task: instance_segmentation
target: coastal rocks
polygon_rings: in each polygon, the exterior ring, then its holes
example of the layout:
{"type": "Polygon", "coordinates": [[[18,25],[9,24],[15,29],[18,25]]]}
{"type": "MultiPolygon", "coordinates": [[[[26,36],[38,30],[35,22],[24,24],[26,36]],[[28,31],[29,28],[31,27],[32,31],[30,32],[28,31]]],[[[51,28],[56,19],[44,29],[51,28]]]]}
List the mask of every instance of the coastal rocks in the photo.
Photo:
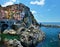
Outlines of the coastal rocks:
{"type": "Polygon", "coordinates": [[[0,36],[0,40],[1,42],[1,38],[0,36]]]}
{"type": "MultiPolygon", "coordinates": [[[[3,21],[4,23],[3,24],[5,24],[8,25],[7,28],[4,28],[4,30],[2,30],[3,31],[3,33],[1,33],[3,37],[2,38],[4,37],[4,39],[1,40],[4,41],[4,44],[7,45],[6,47],[34,47],[45,38],[45,33],[40,30],[40,25],[37,22],[34,17],[33,14],[31,13],[30,8],[24,5],[24,4],[21,4],[21,3],[20,4],[14,4],[14,5],[11,5],[6,7],[1,7],[0,13],[1,12],[1,15],[0,16],[4,16],[0,18],[3,19],[3,21]],[[18,36],[18,40],[17,38],[16,35],[18,36]],[[7,34],[8,34],[8,37],[7,37],[7,34]],[[6,36],[4,37],[5,34],[6,36]],[[5,20],[6,18],[7,20],[5,20]],[[11,23],[13,24],[11,25],[11,23]],[[2,13],[4,13],[2,14],[2,13]],[[5,15],[7,15],[5,16],[5,15]],[[11,22],[11,21],[13,21],[11,22]],[[15,35],[15,37],[14,36],[15,35]],[[4,15],[3,15],[4,14],[4,15]],[[4,21],[5,20],[5,21],[4,21]],[[9,22],[8,21],[9,21],[9,22]],[[10,37],[11,36],[11,37],[10,37]],[[12,37],[13,36],[13,37],[12,37]],[[13,39],[12,39],[13,38],[13,39]]],[[[2,28],[6,26],[3,25],[2,28]]],[[[0,23],[1,25],[2,23],[0,23]]]]}
{"type": "Polygon", "coordinates": [[[21,34],[21,33],[26,31],[25,27],[21,27],[17,30],[17,34],[21,34]]]}
{"type": "Polygon", "coordinates": [[[16,31],[12,29],[8,29],[4,30],[3,34],[16,34],[16,31]]]}
{"type": "Polygon", "coordinates": [[[38,43],[36,42],[41,42],[45,37],[45,33],[40,31],[41,30],[35,29],[32,27],[26,30],[27,31],[22,32],[20,36],[21,36],[20,39],[21,42],[25,44],[25,46],[28,45],[28,47],[31,45],[36,45],[38,43]]]}
{"type": "Polygon", "coordinates": [[[59,32],[58,37],[60,40],[60,34],[59,32]]]}
{"type": "Polygon", "coordinates": [[[4,40],[4,44],[8,47],[24,47],[20,44],[22,43],[16,39],[12,40],[12,39],[9,40],[5,38],[4,40]]]}

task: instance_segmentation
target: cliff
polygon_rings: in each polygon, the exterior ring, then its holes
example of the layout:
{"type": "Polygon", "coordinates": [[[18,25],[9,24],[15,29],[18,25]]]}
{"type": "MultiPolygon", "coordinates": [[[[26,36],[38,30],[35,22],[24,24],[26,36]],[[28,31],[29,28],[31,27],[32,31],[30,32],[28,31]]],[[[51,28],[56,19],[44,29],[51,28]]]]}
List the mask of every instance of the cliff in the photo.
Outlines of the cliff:
{"type": "Polygon", "coordinates": [[[37,43],[41,42],[44,39],[45,35],[44,32],[41,31],[41,30],[39,30],[40,27],[39,27],[39,25],[35,19],[32,13],[31,13],[30,8],[24,5],[24,4],[21,4],[21,3],[20,4],[14,4],[14,5],[11,5],[6,7],[2,7],[0,6],[0,22],[3,21],[3,24],[2,23],[0,23],[2,25],[1,28],[2,30],[1,31],[2,33],[1,33],[1,36],[2,36],[2,41],[4,41],[4,45],[6,45],[7,44],[7,47],[9,47],[12,44],[12,47],[15,47],[16,46],[18,47],[18,45],[21,45],[22,44],[22,46],[24,46],[24,47],[31,47],[31,46],[35,47],[37,43]],[[14,24],[13,25],[11,21],[13,21],[14,24]],[[12,43],[10,43],[12,39],[12,43]],[[17,44],[15,45],[16,42],[17,44]],[[5,20],[4,22],[3,20],[5,20]],[[6,23],[5,21],[7,21],[6,23]],[[22,43],[20,44],[20,42],[22,43]],[[9,24],[9,23],[11,23],[9,24]],[[8,25],[6,26],[6,25],[8,25]],[[8,28],[8,27],[10,27],[8,28]],[[7,19],[7,20],[6,20],[7,19]],[[14,20],[14,21],[13,20],[14,20]],[[12,25],[11,25],[12,24],[12,25]],[[2,31],[3,31],[3,32],[2,31]],[[18,43],[19,42],[19,43],[18,43]],[[18,45],[17,44],[18,44],[18,45]]]}

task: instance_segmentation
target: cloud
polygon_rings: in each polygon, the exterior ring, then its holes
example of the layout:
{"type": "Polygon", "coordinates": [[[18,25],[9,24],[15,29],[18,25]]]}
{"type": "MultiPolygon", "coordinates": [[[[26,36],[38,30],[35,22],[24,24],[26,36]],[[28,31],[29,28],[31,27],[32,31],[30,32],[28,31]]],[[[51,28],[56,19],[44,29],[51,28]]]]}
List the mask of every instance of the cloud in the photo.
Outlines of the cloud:
{"type": "Polygon", "coordinates": [[[40,5],[41,6],[45,5],[45,0],[36,1],[38,0],[34,1],[31,1],[30,4],[36,5],[40,5]]]}
{"type": "Polygon", "coordinates": [[[11,0],[12,2],[16,2],[16,0],[11,0]]]}
{"type": "Polygon", "coordinates": [[[11,5],[14,3],[12,2],[7,2],[3,4],[2,7],[7,7],[5,6],[11,5]]]}
{"type": "Polygon", "coordinates": [[[32,11],[31,10],[32,14],[36,14],[37,12],[33,10],[32,11]]]}
{"type": "Polygon", "coordinates": [[[14,4],[16,1],[17,0],[11,0],[8,2],[4,2],[6,3],[2,4],[2,7],[6,7],[6,6],[14,4]]]}

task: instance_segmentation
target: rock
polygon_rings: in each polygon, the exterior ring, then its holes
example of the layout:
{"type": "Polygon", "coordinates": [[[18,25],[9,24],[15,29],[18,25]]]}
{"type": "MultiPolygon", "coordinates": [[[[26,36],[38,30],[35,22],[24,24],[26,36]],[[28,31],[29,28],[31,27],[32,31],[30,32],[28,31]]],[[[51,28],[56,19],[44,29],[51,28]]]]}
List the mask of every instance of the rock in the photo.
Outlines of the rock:
{"type": "MultiPolygon", "coordinates": [[[[4,15],[2,15],[2,12],[1,12],[1,17],[0,18],[2,18],[3,20],[2,21],[4,22],[4,24],[9,25],[6,28],[8,28],[9,27],[9,29],[6,29],[4,28],[4,31],[3,34],[11,34],[12,35],[12,34],[18,35],[19,37],[18,37],[20,40],[19,42],[16,38],[14,40],[10,40],[8,41],[9,42],[9,44],[11,43],[11,44],[13,44],[14,47],[17,46],[17,47],[20,47],[20,46],[23,47],[23,46],[26,46],[26,47],[31,47],[31,45],[35,45],[37,42],[39,42],[43,40],[43,38],[45,37],[45,34],[39,28],[40,25],[37,22],[35,19],[31,11],[30,11],[30,8],[26,6],[25,5],[20,3],[20,4],[14,4],[14,5],[11,5],[6,7],[1,7],[0,11],[3,11],[4,12],[3,14],[5,13],[7,13],[5,14],[6,15],[6,17],[4,15]],[[3,16],[4,16],[5,19],[3,19],[3,16]],[[21,43],[24,43],[21,45],[21,43]],[[4,8],[2,9],[2,8],[4,8]],[[5,20],[5,19],[7,19],[5,20]],[[18,24],[20,24],[18,25],[18,24]],[[20,42],[22,42],[20,43],[20,42]],[[22,45],[24,45],[22,46],[22,45]]],[[[1,25],[2,23],[0,23],[1,25]]],[[[4,40],[7,41],[7,40],[4,40]]],[[[3,31],[3,30],[2,30],[3,31]]]]}
{"type": "Polygon", "coordinates": [[[20,34],[26,30],[24,27],[22,27],[17,30],[17,34],[20,34]]]}
{"type": "Polygon", "coordinates": [[[19,47],[23,47],[20,42],[21,41],[19,41],[15,39],[13,41],[13,46],[16,47],[16,46],[19,47]]]}
{"type": "Polygon", "coordinates": [[[5,30],[4,30],[3,34],[8,34],[9,30],[7,29],[5,30]]]}
{"type": "Polygon", "coordinates": [[[9,45],[8,41],[10,41],[6,38],[3,40],[5,45],[9,45]]]}
{"type": "Polygon", "coordinates": [[[0,36],[0,40],[1,42],[1,38],[0,36]]]}
{"type": "Polygon", "coordinates": [[[60,40],[60,34],[59,32],[58,37],[60,40]]]}
{"type": "Polygon", "coordinates": [[[16,31],[12,29],[7,29],[2,33],[5,34],[9,34],[7,33],[12,34],[16,34],[16,31]]]}
{"type": "Polygon", "coordinates": [[[13,46],[13,40],[11,38],[9,41],[10,46],[12,44],[13,46]]]}
{"type": "Polygon", "coordinates": [[[30,28],[28,29],[26,30],[28,31],[24,31],[21,35],[21,39],[20,37],[21,42],[22,42],[28,45],[29,46],[33,44],[35,45],[36,43],[42,41],[44,37],[44,33],[37,29],[32,28],[31,30],[30,28]]]}

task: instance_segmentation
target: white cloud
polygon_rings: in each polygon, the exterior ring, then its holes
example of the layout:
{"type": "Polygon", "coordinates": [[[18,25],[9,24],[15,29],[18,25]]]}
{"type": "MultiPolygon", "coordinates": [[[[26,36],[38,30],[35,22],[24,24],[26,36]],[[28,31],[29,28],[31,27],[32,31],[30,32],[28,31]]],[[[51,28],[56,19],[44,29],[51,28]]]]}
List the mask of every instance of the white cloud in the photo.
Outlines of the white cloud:
{"type": "Polygon", "coordinates": [[[16,2],[16,0],[11,0],[12,2],[16,2]]]}
{"type": "Polygon", "coordinates": [[[12,2],[7,2],[3,4],[2,7],[7,7],[5,6],[11,5],[14,3],[12,2]]]}
{"type": "Polygon", "coordinates": [[[4,2],[6,3],[2,4],[2,7],[6,7],[6,6],[14,4],[15,1],[16,3],[16,0],[11,0],[8,2],[4,2]]]}
{"type": "Polygon", "coordinates": [[[36,14],[37,12],[33,10],[32,11],[31,10],[32,14],[36,14]]]}
{"type": "Polygon", "coordinates": [[[35,0],[37,1],[31,1],[30,4],[40,5],[41,6],[45,5],[45,0],[41,0],[39,1],[35,0]]]}

